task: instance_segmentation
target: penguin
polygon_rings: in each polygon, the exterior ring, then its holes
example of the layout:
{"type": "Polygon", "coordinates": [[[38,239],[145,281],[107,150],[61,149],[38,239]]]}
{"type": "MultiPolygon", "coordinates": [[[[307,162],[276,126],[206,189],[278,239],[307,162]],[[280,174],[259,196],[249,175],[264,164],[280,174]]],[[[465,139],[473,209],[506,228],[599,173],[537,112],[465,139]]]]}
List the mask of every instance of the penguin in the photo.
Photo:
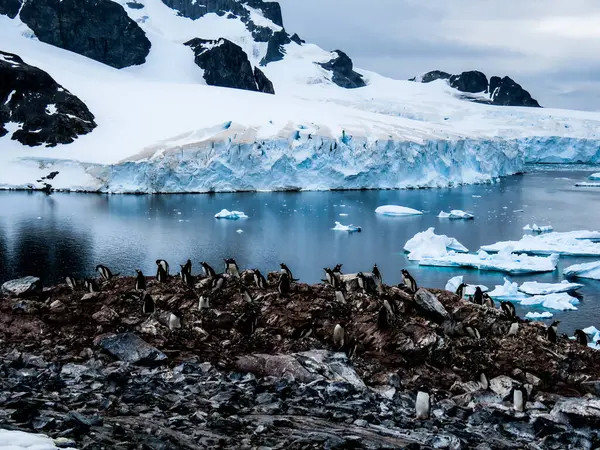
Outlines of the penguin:
{"type": "Polygon", "coordinates": [[[337,302],[344,304],[346,304],[346,300],[345,296],[344,291],[340,289],[336,289],[335,292],[335,298],[337,302]]]}
{"type": "Polygon", "coordinates": [[[242,296],[245,302],[250,304],[253,303],[253,300],[251,296],[248,291],[244,288],[241,289],[242,296]]]}
{"type": "Polygon", "coordinates": [[[335,277],[332,270],[329,268],[323,268],[323,269],[325,272],[325,281],[331,285],[333,285],[334,281],[333,281],[335,277]]]}
{"type": "Polygon", "coordinates": [[[395,303],[390,304],[390,303],[387,298],[383,301],[383,305],[386,309],[388,311],[389,317],[394,317],[396,314],[395,303]],[[391,305],[393,304],[394,306],[391,305]]]}
{"type": "Polygon", "coordinates": [[[489,389],[489,381],[486,374],[484,372],[480,372],[479,376],[479,380],[478,380],[482,390],[487,390],[489,389]]]}
{"type": "Polygon", "coordinates": [[[460,299],[464,299],[465,297],[465,293],[467,285],[466,283],[461,283],[458,287],[455,293],[460,299]]]}
{"type": "Polygon", "coordinates": [[[225,259],[225,272],[237,278],[240,278],[240,275],[239,268],[234,258],[228,258],[230,259],[225,259]]]}
{"type": "Polygon", "coordinates": [[[182,267],[182,272],[184,271],[191,275],[192,271],[192,263],[190,259],[188,259],[186,263],[182,267]]]}
{"type": "Polygon", "coordinates": [[[558,325],[561,321],[554,321],[547,330],[547,338],[549,342],[554,344],[557,343],[558,335],[558,325]]]}
{"type": "Polygon", "coordinates": [[[253,269],[254,280],[257,288],[263,290],[267,289],[267,282],[263,275],[262,274],[258,269],[253,269]]]}
{"type": "Polygon", "coordinates": [[[520,412],[524,412],[527,400],[527,395],[528,397],[527,390],[521,385],[513,388],[513,406],[514,410],[520,412]]]}
{"type": "Polygon", "coordinates": [[[157,273],[156,277],[158,281],[162,283],[167,282],[168,278],[168,272],[166,271],[165,270],[163,265],[158,263],[157,268],[157,273]]]}
{"type": "Polygon", "coordinates": [[[107,267],[103,265],[97,265],[96,268],[96,272],[97,270],[100,274],[101,278],[103,281],[108,281],[112,279],[113,275],[110,269],[107,267]]]}
{"type": "Polygon", "coordinates": [[[368,281],[367,279],[362,272],[358,272],[356,276],[359,288],[361,289],[363,293],[367,293],[368,281]]]}
{"type": "Polygon", "coordinates": [[[413,293],[415,293],[418,289],[417,284],[415,280],[406,269],[402,269],[401,274],[402,272],[402,280],[405,286],[413,293]]]}
{"type": "Polygon", "coordinates": [[[218,274],[220,275],[215,275],[212,279],[211,286],[212,284],[212,292],[216,292],[216,291],[221,289],[225,283],[225,279],[222,275],[218,274]]]}
{"type": "Polygon", "coordinates": [[[583,330],[579,329],[575,330],[575,335],[577,343],[581,345],[586,346],[588,345],[588,337],[583,330]]]}
{"type": "Polygon", "coordinates": [[[145,290],[146,288],[146,281],[144,275],[141,270],[136,269],[137,277],[136,275],[135,284],[135,290],[145,290]]]}
{"type": "Polygon", "coordinates": [[[290,278],[287,272],[283,272],[280,277],[277,288],[280,295],[287,295],[290,291],[291,286],[290,285],[290,278]]]}
{"type": "Polygon", "coordinates": [[[199,298],[198,310],[206,309],[210,308],[210,301],[208,297],[200,296],[199,298]]]}
{"type": "Polygon", "coordinates": [[[483,293],[483,305],[487,307],[493,309],[495,308],[495,304],[493,300],[487,293],[483,293]]]}
{"type": "Polygon", "coordinates": [[[382,283],[382,276],[377,266],[377,264],[374,264],[372,271],[373,274],[378,283],[382,283]]]}
{"type": "Polygon", "coordinates": [[[142,310],[144,314],[151,314],[155,312],[155,304],[153,298],[146,292],[144,292],[142,296],[142,300],[143,304],[142,306],[142,310]]]}
{"type": "Polygon", "coordinates": [[[203,269],[204,273],[206,277],[212,277],[216,276],[216,272],[215,271],[208,263],[204,262],[200,262],[201,265],[203,269]]]}
{"type": "Polygon", "coordinates": [[[385,306],[381,306],[378,313],[377,321],[377,325],[380,330],[384,330],[388,328],[389,326],[389,313],[385,306]]]}
{"type": "Polygon", "coordinates": [[[100,290],[98,285],[95,280],[91,279],[85,279],[84,282],[84,286],[86,290],[91,293],[98,292],[100,290]]]}
{"type": "Polygon", "coordinates": [[[287,266],[286,264],[280,262],[281,272],[287,273],[290,282],[294,282],[299,280],[295,279],[294,279],[291,271],[287,266]]]}
{"type": "Polygon", "coordinates": [[[479,305],[483,305],[483,292],[479,286],[476,286],[475,291],[473,298],[473,301],[474,303],[479,305]]]}
{"type": "Polygon", "coordinates": [[[516,318],[512,323],[506,335],[507,337],[512,336],[516,336],[518,332],[519,328],[519,322],[516,318]]]}
{"type": "Polygon", "coordinates": [[[168,325],[168,326],[171,331],[182,328],[181,327],[181,320],[179,316],[172,312],[169,314],[168,325]]]}
{"type": "MultiPolygon", "coordinates": [[[[169,276],[169,265],[167,261],[166,260],[158,259],[160,260],[156,260],[156,265],[162,267],[167,277],[169,276]]],[[[158,275],[157,276],[158,278],[158,275]]]]}
{"type": "Polygon", "coordinates": [[[431,400],[429,391],[425,386],[421,386],[418,391],[415,404],[415,408],[416,418],[425,420],[430,418],[430,414],[431,400]]]}
{"type": "Polygon", "coordinates": [[[343,264],[337,264],[333,269],[333,273],[338,277],[342,275],[343,275],[341,271],[343,264]]]}
{"type": "Polygon", "coordinates": [[[181,275],[183,284],[189,287],[192,287],[194,283],[193,277],[190,272],[189,272],[185,270],[185,266],[181,266],[181,275]]]}
{"type": "Polygon", "coordinates": [[[70,276],[65,277],[65,281],[67,285],[70,289],[74,291],[77,287],[77,283],[74,277],[70,276]]]}
{"type": "Polygon", "coordinates": [[[336,348],[340,349],[344,346],[345,332],[344,328],[339,324],[338,324],[334,327],[333,336],[333,343],[336,348]]]}
{"type": "Polygon", "coordinates": [[[516,318],[516,311],[514,305],[510,302],[502,301],[501,304],[501,308],[504,313],[508,318],[512,319],[516,318]]]}
{"type": "Polygon", "coordinates": [[[313,332],[315,324],[315,320],[314,319],[309,322],[301,325],[293,330],[292,334],[292,338],[295,339],[300,339],[307,338],[311,336],[313,332]]]}
{"type": "Polygon", "coordinates": [[[472,338],[479,339],[481,338],[479,330],[475,327],[470,326],[466,326],[464,329],[472,338]]]}
{"type": "Polygon", "coordinates": [[[348,342],[346,344],[343,348],[343,350],[349,360],[352,360],[356,352],[358,345],[358,344],[354,338],[347,339],[348,342]]]}

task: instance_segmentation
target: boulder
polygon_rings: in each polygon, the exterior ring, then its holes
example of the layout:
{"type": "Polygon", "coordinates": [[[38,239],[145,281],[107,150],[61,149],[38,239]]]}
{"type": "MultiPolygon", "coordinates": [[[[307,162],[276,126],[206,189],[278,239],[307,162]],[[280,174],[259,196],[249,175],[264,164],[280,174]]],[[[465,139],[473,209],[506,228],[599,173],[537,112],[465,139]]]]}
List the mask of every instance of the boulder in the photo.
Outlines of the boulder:
{"type": "Polygon", "coordinates": [[[336,56],[326,63],[319,63],[320,66],[327,70],[332,72],[332,81],[339,86],[347,89],[363,87],[366,85],[361,75],[353,70],[353,64],[351,59],[345,53],[340,50],[333,52],[336,56]]]}
{"type": "Polygon", "coordinates": [[[462,92],[475,93],[486,92],[488,89],[488,81],[486,75],[478,71],[467,71],[457,75],[450,76],[449,81],[450,86],[462,92]]]}
{"type": "Polygon", "coordinates": [[[144,63],[150,50],[151,44],[144,32],[127,14],[121,5],[110,0],[28,0],[21,9],[20,18],[32,30],[40,41],[77,53],[116,68],[121,68],[144,63]]]}
{"type": "MultiPolygon", "coordinates": [[[[427,73],[422,76],[419,81],[423,83],[429,83],[436,80],[441,79],[445,80],[449,79],[452,75],[443,71],[435,70],[427,73]]],[[[411,81],[417,81],[417,80],[416,76],[415,78],[411,79],[411,81]]]]}
{"type": "Polygon", "coordinates": [[[589,393],[596,395],[600,395],[600,380],[592,380],[588,381],[585,381],[580,384],[582,390],[589,393]]]}
{"type": "Polygon", "coordinates": [[[113,335],[102,338],[99,342],[99,346],[108,353],[119,360],[133,364],[146,365],[153,365],[157,363],[161,363],[167,361],[167,356],[163,353],[143,340],[134,333],[123,333],[121,334],[113,335]]]}
{"type": "Polygon", "coordinates": [[[576,427],[584,426],[588,426],[596,428],[600,426],[600,399],[596,398],[566,398],[557,402],[551,412],[551,416],[561,421],[567,420],[572,425],[576,427]]]}
{"type": "Polygon", "coordinates": [[[490,389],[497,394],[503,399],[508,399],[513,388],[514,387],[519,385],[518,382],[505,375],[501,375],[492,379],[489,381],[490,389]]]}
{"type": "Polygon", "coordinates": [[[494,75],[490,80],[489,89],[491,101],[493,105],[511,106],[540,107],[540,105],[536,100],[531,97],[530,93],[525,90],[517,83],[508,76],[501,78],[494,75]]]}
{"type": "Polygon", "coordinates": [[[24,297],[40,295],[42,291],[41,279],[32,276],[28,276],[22,278],[8,281],[1,285],[1,292],[6,295],[16,297],[24,297]]]}
{"type": "Polygon", "coordinates": [[[436,296],[424,288],[420,288],[417,292],[414,297],[415,302],[425,311],[432,314],[437,315],[445,319],[449,317],[448,313],[444,306],[440,303],[436,296]]]}
{"type": "Polygon", "coordinates": [[[47,73],[36,67],[26,64],[19,56],[0,51],[0,137],[8,133],[4,126],[8,121],[20,123],[21,127],[13,133],[12,138],[25,145],[34,146],[45,144],[50,147],[61,143],[65,144],[73,142],[76,137],[91,132],[96,126],[94,116],[83,102],[60,85],[47,73]]]}
{"type": "Polygon", "coordinates": [[[116,311],[109,307],[104,304],[100,310],[92,315],[92,319],[99,323],[103,324],[107,324],[116,321],[119,317],[116,311]]]}

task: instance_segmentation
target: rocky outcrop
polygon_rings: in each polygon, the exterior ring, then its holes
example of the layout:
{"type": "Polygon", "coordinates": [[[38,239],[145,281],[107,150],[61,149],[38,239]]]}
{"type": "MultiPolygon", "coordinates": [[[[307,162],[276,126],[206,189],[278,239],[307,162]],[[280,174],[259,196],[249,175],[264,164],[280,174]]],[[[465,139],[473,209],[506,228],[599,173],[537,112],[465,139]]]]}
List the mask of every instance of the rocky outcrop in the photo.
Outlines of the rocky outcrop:
{"type": "Polygon", "coordinates": [[[12,135],[12,139],[16,140],[25,145],[34,146],[45,144],[47,146],[70,143],[78,136],[91,132],[96,126],[94,116],[83,102],[60,85],[48,74],[40,69],[26,64],[19,56],[0,51],[0,137],[9,133],[5,125],[9,122],[19,124],[19,128],[12,135]]]}
{"type": "Polygon", "coordinates": [[[283,59],[285,52],[283,46],[288,44],[292,42],[289,36],[284,29],[280,31],[275,32],[269,40],[266,54],[260,63],[262,67],[272,62],[279,61],[283,59]]]}
{"type": "Polygon", "coordinates": [[[361,75],[353,70],[353,64],[351,59],[345,53],[340,50],[335,50],[336,57],[325,63],[319,63],[320,66],[327,70],[332,72],[332,81],[339,86],[348,89],[357,88],[367,86],[361,75]]]}
{"type": "Polygon", "coordinates": [[[41,294],[42,290],[41,280],[37,277],[30,276],[22,278],[8,281],[2,284],[0,291],[5,295],[17,297],[24,297],[33,296],[41,294]]]}
{"type": "Polygon", "coordinates": [[[16,17],[22,4],[21,0],[2,0],[0,3],[0,15],[6,15],[12,19],[16,17]]]}
{"type": "Polygon", "coordinates": [[[157,363],[164,362],[167,358],[165,354],[143,341],[140,337],[133,333],[124,333],[113,335],[102,338],[99,342],[100,347],[118,360],[134,364],[145,365],[152,365],[157,363]]]}
{"type": "Polygon", "coordinates": [[[191,47],[195,55],[195,62],[204,72],[204,78],[209,85],[269,93],[274,94],[273,85],[260,69],[253,70],[246,54],[240,46],[224,38],[217,40],[206,40],[195,38],[184,44],[191,47]]]}
{"type": "Polygon", "coordinates": [[[127,14],[121,5],[110,0],[27,0],[20,13],[21,20],[32,29],[40,41],[77,53],[116,68],[121,68],[144,63],[149,52],[151,45],[142,29],[127,14]]]}
{"type": "Polygon", "coordinates": [[[298,44],[298,45],[302,45],[306,43],[306,41],[300,38],[298,34],[296,33],[294,33],[290,38],[292,42],[294,42],[298,44]]]}
{"type": "Polygon", "coordinates": [[[478,71],[467,71],[457,75],[450,76],[449,83],[452,87],[462,92],[473,93],[487,92],[488,88],[488,81],[486,75],[478,71]]]}
{"type": "Polygon", "coordinates": [[[490,80],[489,89],[492,104],[506,106],[517,106],[540,107],[540,104],[525,90],[517,83],[508,76],[502,78],[493,76],[490,80]]]}
{"type": "Polygon", "coordinates": [[[194,0],[162,0],[164,4],[173,9],[177,10],[180,15],[195,20],[200,18],[209,13],[214,13],[220,16],[231,14],[240,18],[245,22],[250,21],[250,13],[245,5],[261,10],[263,16],[279,26],[283,26],[282,14],[280,5],[276,2],[259,0],[247,0],[243,1],[237,0],[204,0],[200,1],[194,0]]]}

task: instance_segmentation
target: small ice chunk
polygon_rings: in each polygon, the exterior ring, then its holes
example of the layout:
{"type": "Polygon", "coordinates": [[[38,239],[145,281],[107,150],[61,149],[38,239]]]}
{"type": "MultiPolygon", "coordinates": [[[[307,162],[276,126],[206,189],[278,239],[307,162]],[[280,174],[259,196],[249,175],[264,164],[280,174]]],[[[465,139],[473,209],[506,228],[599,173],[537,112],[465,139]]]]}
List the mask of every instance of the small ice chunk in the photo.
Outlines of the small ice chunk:
{"type": "Polygon", "coordinates": [[[243,212],[237,211],[230,211],[226,209],[222,209],[219,213],[215,214],[215,218],[220,219],[231,219],[229,220],[245,219],[249,217],[243,212]]]}
{"type": "Polygon", "coordinates": [[[345,213],[340,213],[339,216],[342,217],[346,217],[349,215],[345,213]]]}
{"type": "Polygon", "coordinates": [[[438,218],[459,219],[466,219],[464,220],[474,219],[474,215],[464,211],[460,210],[452,210],[448,213],[441,211],[438,216],[438,218]]]}
{"type": "Polygon", "coordinates": [[[599,334],[600,332],[595,326],[591,326],[583,329],[582,330],[585,334],[592,335],[599,334]]]}
{"type": "Polygon", "coordinates": [[[418,210],[402,206],[390,205],[384,205],[376,208],[375,213],[388,216],[398,216],[417,215],[421,215],[424,213],[418,210]]]}
{"type": "MultiPolygon", "coordinates": [[[[27,433],[22,431],[0,429],[0,449],[17,450],[53,450],[58,449],[53,440],[47,436],[42,434],[27,433]]],[[[71,446],[66,450],[74,450],[71,446]]]]}
{"type": "Polygon", "coordinates": [[[556,294],[540,295],[531,297],[521,301],[521,305],[524,306],[531,305],[544,307],[544,308],[562,311],[571,310],[578,310],[575,305],[579,303],[579,300],[565,293],[554,293],[556,294]]]}
{"type": "Polygon", "coordinates": [[[588,179],[593,180],[600,180],[600,173],[593,173],[595,174],[591,174],[588,178],[588,179]]]}
{"type": "Polygon", "coordinates": [[[587,278],[590,279],[600,279],[600,261],[593,262],[573,265],[568,267],[563,270],[563,275],[566,277],[587,278]]]}
{"type": "Polygon", "coordinates": [[[238,229],[237,231],[236,229],[236,233],[240,234],[244,232],[242,229],[238,229]]]}
{"type": "Polygon", "coordinates": [[[352,225],[352,224],[348,225],[344,225],[339,222],[335,221],[335,227],[331,229],[337,231],[356,232],[360,232],[362,231],[361,227],[352,225]]]}
{"type": "Polygon", "coordinates": [[[553,317],[553,313],[549,312],[544,312],[540,313],[536,312],[529,312],[524,316],[527,318],[535,320],[551,318],[553,317]]]}
{"type": "Polygon", "coordinates": [[[528,282],[523,283],[519,288],[519,291],[531,295],[545,295],[555,293],[573,292],[584,286],[581,284],[575,283],[571,283],[564,279],[561,283],[550,283],[528,282]]]}
{"type": "Polygon", "coordinates": [[[409,253],[409,260],[419,260],[425,258],[439,257],[447,255],[449,251],[460,252],[468,252],[467,248],[454,238],[451,238],[445,235],[435,235],[433,226],[426,231],[418,233],[406,242],[403,249],[409,253]]]}
{"type": "MultiPolygon", "coordinates": [[[[456,292],[459,286],[459,285],[463,283],[463,276],[457,276],[452,278],[446,283],[445,290],[452,292],[456,292]]],[[[483,292],[487,292],[489,289],[486,285],[472,285],[468,284],[464,292],[465,295],[474,295],[476,287],[479,287],[483,292]]]]}
{"type": "Polygon", "coordinates": [[[483,196],[479,195],[472,195],[472,198],[480,198],[483,196]]]}
{"type": "Polygon", "coordinates": [[[525,231],[529,231],[537,233],[542,233],[549,232],[553,231],[553,227],[551,225],[543,226],[538,226],[537,224],[533,224],[531,227],[528,223],[523,229],[525,231]]]}
{"type": "Polygon", "coordinates": [[[489,293],[490,297],[495,298],[499,300],[505,300],[520,301],[529,297],[525,294],[524,294],[518,290],[518,283],[512,282],[506,278],[504,278],[504,285],[496,285],[494,290],[489,293]]]}

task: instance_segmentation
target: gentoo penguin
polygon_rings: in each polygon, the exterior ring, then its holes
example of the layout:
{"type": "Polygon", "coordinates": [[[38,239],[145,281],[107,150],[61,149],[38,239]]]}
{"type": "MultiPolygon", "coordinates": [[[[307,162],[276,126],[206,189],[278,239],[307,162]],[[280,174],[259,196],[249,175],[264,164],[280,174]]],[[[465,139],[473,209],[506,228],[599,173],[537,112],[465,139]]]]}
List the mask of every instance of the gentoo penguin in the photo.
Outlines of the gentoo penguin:
{"type": "Polygon", "coordinates": [[[181,320],[179,316],[172,312],[169,315],[168,326],[171,331],[182,328],[181,327],[181,320]]]}
{"type": "Polygon", "coordinates": [[[377,321],[377,325],[380,330],[384,330],[388,328],[389,326],[389,312],[386,308],[385,306],[381,306],[381,308],[379,309],[377,321]]]}
{"type": "Polygon", "coordinates": [[[156,261],[157,267],[157,273],[156,277],[159,282],[166,282],[168,278],[169,274],[169,267],[168,263],[164,260],[158,260],[156,261]]]}
{"type": "Polygon", "coordinates": [[[465,297],[465,293],[467,285],[466,283],[461,283],[458,287],[456,291],[456,295],[460,297],[458,298],[464,299],[465,297]]]}
{"type": "Polygon", "coordinates": [[[363,293],[367,293],[368,281],[367,279],[362,272],[358,272],[356,276],[359,288],[361,289],[363,293]]]}
{"type": "Polygon", "coordinates": [[[280,277],[277,288],[280,295],[285,295],[289,293],[290,291],[290,278],[287,272],[283,272],[280,277]]]}
{"type": "Polygon", "coordinates": [[[98,292],[100,290],[98,285],[95,280],[91,279],[85,279],[84,282],[84,286],[86,290],[91,293],[98,292]]]}
{"type": "Polygon", "coordinates": [[[429,419],[431,403],[429,390],[423,386],[419,388],[416,399],[415,405],[416,419],[429,419]]]}
{"type": "Polygon", "coordinates": [[[103,265],[97,265],[96,267],[96,271],[98,271],[103,281],[108,281],[112,279],[113,275],[110,269],[107,267],[103,265]]]}
{"type": "Polygon", "coordinates": [[[212,284],[211,282],[212,288],[212,292],[216,292],[222,288],[225,282],[225,278],[220,274],[219,274],[212,277],[212,284]]]}
{"type": "Polygon", "coordinates": [[[332,286],[335,287],[337,286],[337,279],[332,269],[328,268],[324,268],[326,281],[332,286]]]}
{"type": "Polygon", "coordinates": [[[67,285],[70,289],[74,291],[76,289],[77,285],[75,278],[71,277],[72,276],[67,276],[65,279],[65,281],[67,285]]]}
{"type": "Polygon", "coordinates": [[[372,271],[373,274],[378,283],[382,283],[382,276],[377,266],[377,264],[374,264],[372,271]]]}
{"type": "Polygon", "coordinates": [[[210,308],[210,301],[208,297],[200,296],[199,298],[198,310],[206,309],[210,308]]]}
{"type": "Polygon", "coordinates": [[[240,278],[240,275],[239,268],[236,262],[233,258],[223,260],[225,261],[225,272],[237,278],[240,278]]]}
{"type": "Polygon", "coordinates": [[[254,269],[253,271],[254,281],[258,289],[262,289],[263,290],[267,288],[267,284],[266,280],[262,274],[258,269],[254,269]]]}
{"type": "Polygon", "coordinates": [[[557,343],[558,335],[558,325],[561,321],[554,321],[547,330],[547,338],[550,343],[557,343]]]}
{"type": "Polygon", "coordinates": [[[495,308],[495,304],[493,300],[487,293],[483,293],[483,305],[487,307],[493,309],[495,308]]]}
{"type": "Polygon", "coordinates": [[[253,300],[249,292],[244,288],[241,289],[242,296],[245,302],[248,303],[253,303],[253,300]]]}
{"type": "Polygon", "coordinates": [[[142,303],[143,301],[142,309],[144,314],[150,314],[154,312],[155,310],[155,304],[153,298],[146,292],[144,292],[142,296],[142,303]]]}
{"type": "Polygon", "coordinates": [[[343,275],[341,271],[343,264],[337,264],[333,269],[334,276],[335,275],[339,277],[339,276],[343,275]]]}
{"type": "Polygon", "coordinates": [[[469,326],[465,326],[465,330],[469,336],[476,339],[480,339],[481,338],[479,330],[475,327],[469,326]]]}
{"type": "Polygon", "coordinates": [[[157,266],[162,267],[168,277],[169,273],[169,265],[167,261],[162,259],[158,259],[160,260],[156,260],[156,262],[157,266]]]}
{"type": "Polygon", "coordinates": [[[516,311],[514,305],[510,302],[502,301],[501,304],[501,308],[504,313],[507,317],[512,319],[516,317],[516,311]]]}
{"type": "Polygon", "coordinates": [[[404,284],[411,292],[415,293],[418,289],[417,284],[415,280],[406,269],[402,269],[401,274],[402,272],[402,280],[404,284]]]}
{"type": "Polygon", "coordinates": [[[340,289],[336,289],[335,292],[335,298],[337,302],[344,304],[346,304],[346,300],[344,292],[340,289]]]}
{"type": "Polygon", "coordinates": [[[315,320],[314,319],[309,322],[303,324],[293,330],[292,334],[292,338],[297,339],[301,339],[310,337],[312,335],[315,324],[315,320]]]}
{"type": "Polygon", "coordinates": [[[473,301],[474,303],[479,305],[483,305],[483,292],[479,286],[476,286],[475,292],[473,297],[473,301]]]}
{"type": "Polygon", "coordinates": [[[358,346],[358,342],[353,338],[349,338],[351,339],[346,339],[346,345],[344,345],[343,350],[349,360],[352,360],[355,354],[358,346]]]}
{"type": "Polygon", "coordinates": [[[508,337],[511,336],[516,336],[518,332],[519,327],[519,323],[518,319],[514,319],[508,331],[506,336],[508,337]]]}
{"type": "Polygon", "coordinates": [[[135,290],[145,290],[146,288],[146,281],[144,275],[141,270],[136,269],[136,273],[137,273],[135,281],[135,290]]]}
{"type": "Polygon", "coordinates": [[[587,346],[588,344],[588,337],[583,330],[579,329],[575,330],[575,335],[577,343],[581,345],[587,346]]]}
{"type": "Polygon", "coordinates": [[[281,271],[282,272],[287,274],[289,278],[289,281],[292,282],[299,281],[296,279],[294,279],[291,271],[287,266],[286,264],[282,263],[280,263],[281,271]]]}
{"type": "Polygon", "coordinates": [[[188,259],[186,263],[182,267],[182,272],[184,271],[191,275],[192,271],[192,263],[190,259],[188,259]]]}
{"type": "Polygon", "coordinates": [[[216,276],[216,272],[215,271],[208,263],[204,262],[200,262],[201,265],[203,269],[204,273],[206,277],[212,277],[216,276]]]}
{"type": "Polygon", "coordinates": [[[489,381],[486,374],[484,372],[480,372],[478,379],[481,389],[486,390],[489,388],[489,381]]]}
{"type": "Polygon", "coordinates": [[[514,410],[520,412],[524,412],[528,394],[526,389],[521,385],[513,388],[513,406],[514,410]]]}
{"type": "Polygon", "coordinates": [[[341,324],[337,324],[334,329],[333,334],[333,343],[335,347],[339,349],[344,346],[345,331],[341,324]]]}
{"type": "Polygon", "coordinates": [[[185,270],[185,266],[181,266],[181,275],[183,284],[189,287],[192,287],[194,283],[193,277],[189,271],[185,270]]]}

